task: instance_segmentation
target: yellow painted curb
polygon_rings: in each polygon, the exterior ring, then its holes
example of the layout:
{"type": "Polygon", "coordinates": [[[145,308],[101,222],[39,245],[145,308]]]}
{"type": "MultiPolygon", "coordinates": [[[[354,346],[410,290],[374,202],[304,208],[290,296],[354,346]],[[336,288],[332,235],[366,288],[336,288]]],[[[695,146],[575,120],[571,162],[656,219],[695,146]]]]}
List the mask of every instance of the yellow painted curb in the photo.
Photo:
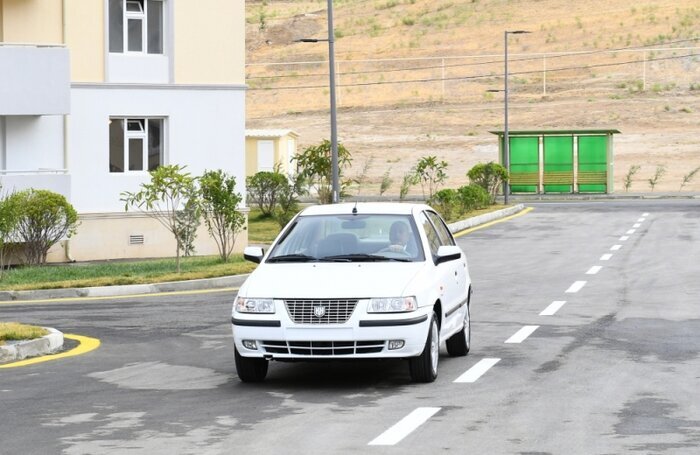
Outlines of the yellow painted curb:
{"type": "Polygon", "coordinates": [[[64,334],[64,338],[74,340],[80,343],[77,347],[69,351],[37,357],[3,365],[0,365],[0,369],[19,367],[41,363],[84,354],[97,349],[101,343],[99,339],[83,336],[71,334],[64,334]]]}
{"type": "Polygon", "coordinates": [[[0,306],[7,305],[22,305],[46,303],[73,301],[78,301],[82,302],[108,300],[153,297],[166,296],[189,295],[223,292],[237,291],[241,288],[235,287],[230,288],[206,289],[201,290],[179,291],[165,292],[142,294],[137,294],[91,297],[67,297],[48,299],[0,301],[0,306]]]}
{"type": "Polygon", "coordinates": [[[487,223],[463,230],[453,235],[455,238],[463,236],[475,231],[486,228],[499,223],[524,215],[535,209],[532,207],[528,207],[515,214],[496,220],[487,223]]]}

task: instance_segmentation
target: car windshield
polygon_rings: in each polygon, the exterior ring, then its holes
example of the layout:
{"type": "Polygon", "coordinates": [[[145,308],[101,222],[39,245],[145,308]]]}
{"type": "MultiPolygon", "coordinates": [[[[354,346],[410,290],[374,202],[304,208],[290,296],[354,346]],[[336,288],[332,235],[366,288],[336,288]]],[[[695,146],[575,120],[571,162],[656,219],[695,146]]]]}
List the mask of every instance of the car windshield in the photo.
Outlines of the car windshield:
{"type": "Polygon", "coordinates": [[[298,217],[293,225],[289,226],[268,257],[266,262],[309,262],[314,261],[359,262],[393,261],[406,262],[424,261],[424,255],[415,224],[410,215],[370,214],[368,215],[318,215],[298,217]]]}

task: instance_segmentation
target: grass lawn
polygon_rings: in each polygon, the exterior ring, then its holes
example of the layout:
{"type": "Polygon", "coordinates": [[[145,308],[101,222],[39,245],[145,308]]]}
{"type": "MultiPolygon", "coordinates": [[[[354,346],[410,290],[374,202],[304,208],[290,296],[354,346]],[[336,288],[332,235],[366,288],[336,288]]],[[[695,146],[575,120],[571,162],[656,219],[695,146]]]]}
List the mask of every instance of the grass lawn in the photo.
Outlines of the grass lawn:
{"type": "Polygon", "coordinates": [[[244,260],[241,255],[233,255],[228,263],[224,263],[216,256],[181,258],[181,273],[176,273],[175,259],[162,259],[131,261],[115,261],[50,265],[39,267],[19,267],[6,272],[0,282],[0,290],[15,290],[46,289],[139,284],[209,278],[248,273],[254,269],[256,264],[244,260]]]}
{"type": "Polygon", "coordinates": [[[6,340],[20,340],[40,338],[48,333],[48,331],[40,327],[26,325],[14,322],[0,322],[0,345],[4,344],[6,340]]]}
{"type": "Polygon", "coordinates": [[[263,217],[259,209],[251,208],[248,221],[248,239],[249,243],[260,243],[269,244],[273,241],[280,231],[281,229],[278,223],[271,217],[263,217]]]}

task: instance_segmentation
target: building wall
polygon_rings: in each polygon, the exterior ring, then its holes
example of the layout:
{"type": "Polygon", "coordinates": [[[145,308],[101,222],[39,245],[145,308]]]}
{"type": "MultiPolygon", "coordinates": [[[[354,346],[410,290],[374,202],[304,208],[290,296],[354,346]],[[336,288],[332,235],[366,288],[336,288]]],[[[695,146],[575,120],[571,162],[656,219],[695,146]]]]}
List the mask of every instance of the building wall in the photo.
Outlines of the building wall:
{"type": "Polygon", "coordinates": [[[69,134],[71,145],[69,162],[73,179],[73,204],[80,213],[123,212],[124,207],[119,194],[124,191],[137,191],[141,183],[148,181],[148,173],[109,173],[109,116],[156,117],[165,117],[165,164],[187,165],[187,171],[194,175],[201,175],[205,169],[222,169],[236,177],[239,192],[245,195],[245,159],[243,151],[245,114],[244,87],[223,89],[150,87],[111,87],[94,85],[90,86],[75,86],[72,90],[72,113],[69,120],[69,134]]]}
{"type": "Polygon", "coordinates": [[[174,5],[174,51],[175,77],[174,82],[179,84],[210,83],[245,84],[244,68],[245,62],[245,2],[228,0],[203,0],[191,1],[175,0],[174,5]]]}
{"type": "Polygon", "coordinates": [[[62,0],[3,0],[3,41],[10,43],[56,44],[62,44],[62,0]]]}
{"type": "MultiPolygon", "coordinates": [[[[51,249],[47,259],[51,262],[64,262],[70,260],[78,261],[132,258],[175,257],[176,245],[173,235],[156,220],[138,212],[108,214],[81,214],[79,227],[75,236],[68,240],[68,256],[66,252],[66,240],[60,242],[51,249]],[[142,245],[129,244],[131,235],[142,235],[144,240],[142,245]],[[105,232],[109,232],[109,241],[105,241],[105,232]]],[[[195,255],[218,255],[216,244],[207,231],[206,227],[203,223],[198,229],[195,241],[195,255]]],[[[247,244],[247,229],[239,233],[234,246],[234,253],[241,253],[247,244]]]]}
{"type": "Polygon", "coordinates": [[[13,170],[59,169],[63,169],[63,116],[6,116],[5,121],[5,145],[6,149],[5,162],[6,169],[13,170]]]}
{"type": "Polygon", "coordinates": [[[65,43],[71,51],[71,81],[76,82],[100,82],[105,80],[105,5],[103,0],[65,0],[65,43]]]}

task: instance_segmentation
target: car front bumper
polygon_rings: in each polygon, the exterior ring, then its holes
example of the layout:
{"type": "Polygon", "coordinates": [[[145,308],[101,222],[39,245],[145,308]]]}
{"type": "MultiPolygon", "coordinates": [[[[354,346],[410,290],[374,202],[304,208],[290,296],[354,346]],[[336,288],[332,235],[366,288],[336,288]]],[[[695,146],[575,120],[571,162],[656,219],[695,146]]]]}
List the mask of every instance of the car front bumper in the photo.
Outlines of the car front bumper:
{"type": "Polygon", "coordinates": [[[422,308],[414,312],[399,314],[376,314],[353,318],[342,324],[296,324],[287,318],[276,319],[270,318],[256,318],[236,313],[232,319],[234,343],[241,356],[277,359],[400,358],[418,356],[423,351],[427,337],[432,309],[422,308]],[[394,349],[390,349],[390,341],[402,341],[404,346],[394,349]],[[251,349],[251,342],[255,342],[255,349],[251,349]]]}

